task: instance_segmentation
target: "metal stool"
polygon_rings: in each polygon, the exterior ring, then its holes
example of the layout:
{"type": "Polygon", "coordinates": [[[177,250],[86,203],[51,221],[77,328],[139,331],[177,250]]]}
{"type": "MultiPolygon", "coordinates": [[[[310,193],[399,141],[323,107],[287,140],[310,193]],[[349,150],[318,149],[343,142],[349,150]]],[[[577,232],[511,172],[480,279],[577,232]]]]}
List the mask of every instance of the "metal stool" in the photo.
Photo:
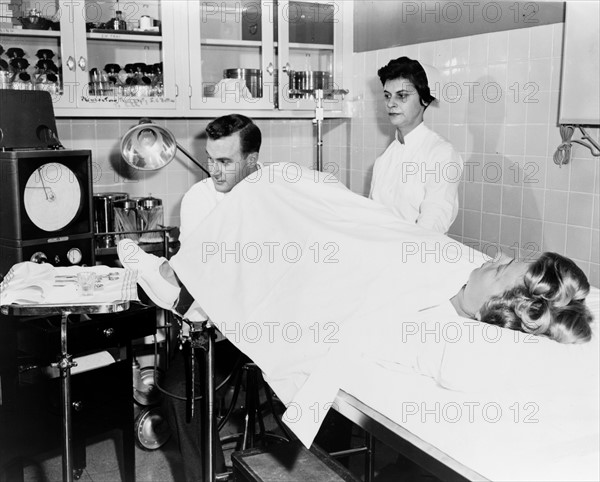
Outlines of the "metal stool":
{"type": "Polygon", "coordinates": [[[246,378],[246,386],[244,410],[244,428],[243,432],[226,436],[221,438],[221,443],[227,443],[241,439],[241,450],[255,447],[257,442],[267,439],[282,442],[293,440],[293,436],[285,426],[277,414],[271,390],[264,381],[260,368],[255,364],[250,362],[244,364],[238,372],[234,391],[228,411],[218,425],[218,430],[221,430],[234,411],[241,387],[244,374],[246,378]],[[282,436],[266,431],[260,401],[260,391],[262,387],[269,408],[277,425],[286,436],[282,436]],[[258,422],[258,434],[255,430],[258,422]]]}
{"type": "MultiPolygon", "coordinates": [[[[186,417],[189,421],[194,415],[194,400],[196,395],[193,381],[195,368],[195,348],[203,352],[205,383],[203,391],[204,405],[204,416],[206,429],[204,434],[203,451],[205,477],[206,481],[226,480],[228,474],[215,474],[215,441],[213,437],[215,411],[214,402],[215,395],[214,362],[215,327],[210,321],[194,322],[175,316],[176,320],[182,329],[184,322],[189,325],[189,333],[185,335],[180,329],[179,344],[189,343],[190,371],[188,378],[186,393],[186,417]]],[[[245,363],[238,371],[237,379],[231,403],[226,414],[217,426],[215,433],[223,427],[233,412],[238,398],[242,382],[242,375],[246,372],[246,384],[245,425],[243,433],[234,434],[220,439],[220,443],[227,443],[242,438],[242,448],[252,448],[258,439],[273,439],[279,441],[287,441],[293,438],[276,414],[273,398],[270,390],[264,382],[260,369],[253,363],[245,363]],[[268,404],[278,425],[288,438],[275,434],[270,433],[265,430],[264,421],[260,408],[260,401],[259,392],[261,384],[263,388],[268,404]],[[259,433],[255,433],[257,421],[259,425],[259,433]]]]}

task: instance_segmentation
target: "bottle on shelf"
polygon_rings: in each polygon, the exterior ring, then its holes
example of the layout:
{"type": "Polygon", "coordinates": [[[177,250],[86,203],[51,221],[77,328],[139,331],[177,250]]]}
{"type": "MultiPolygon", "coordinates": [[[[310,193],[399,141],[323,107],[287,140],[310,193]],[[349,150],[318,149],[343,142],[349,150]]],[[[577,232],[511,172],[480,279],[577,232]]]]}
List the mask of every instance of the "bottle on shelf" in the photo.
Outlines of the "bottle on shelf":
{"type": "Polygon", "coordinates": [[[115,13],[115,17],[109,22],[110,27],[115,30],[127,30],[127,24],[123,17],[122,11],[118,9],[115,13]]]}

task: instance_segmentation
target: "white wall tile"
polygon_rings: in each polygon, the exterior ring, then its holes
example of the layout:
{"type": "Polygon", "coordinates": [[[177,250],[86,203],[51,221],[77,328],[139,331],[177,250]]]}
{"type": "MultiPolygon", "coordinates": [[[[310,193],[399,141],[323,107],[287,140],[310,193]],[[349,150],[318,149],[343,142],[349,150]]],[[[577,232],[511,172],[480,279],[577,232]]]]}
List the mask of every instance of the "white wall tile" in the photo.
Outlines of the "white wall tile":
{"type": "Polygon", "coordinates": [[[488,58],[488,62],[492,63],[495,62],[505,62],[508,60],[509,50],[509,31],[504,31],[502,32],[497,32],[493,34],[489,35],[488,58]]]}
{"type": "Polygon", "coordinates": [[[567,217],[567,224],[577,226],[590,228],[592,224],[593,204],[593,195],[575,192],[571,192],[569,195],[569,203],[567,217]]]}
{"type": "Polygon", "coordinates": [[[508,41],[508,60],[528,59],[530,56],[529,48],[530,32],[531,29],[526,28],[509,30],[508,41]]]}
{"type": "Polygon", "coordinates": [[[534,27],[530,29],[530,58],[532,59],[547,58],[552,57],[553,51],[552,52],[553,45],[554,29],[554,25],[546,25],[538,27],[534,27]]]}
{"type": "Polygon", "coordinates": [[[565,254],[569,257],[581,260],[589,260],[591,252],[591,238],[592,234],[591,229],[573,226],[570,226],[567,230],[566,250],[565,254]]]}

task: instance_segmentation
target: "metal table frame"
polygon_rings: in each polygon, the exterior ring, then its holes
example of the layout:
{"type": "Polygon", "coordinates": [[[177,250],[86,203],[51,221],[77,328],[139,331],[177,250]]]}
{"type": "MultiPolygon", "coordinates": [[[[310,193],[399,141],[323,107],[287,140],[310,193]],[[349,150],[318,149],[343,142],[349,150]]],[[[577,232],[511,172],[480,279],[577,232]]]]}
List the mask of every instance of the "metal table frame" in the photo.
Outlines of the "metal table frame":
{"type": "Polygon", "coordinates": [[[60,304],[29,304],[21,305],[13,304],[0,307],[0,312],[5,315],[16,316],[61,316],[60,337],[61,351],[57,363],[52,365],[59,368],[61,383],[62,440],[63,444],[62,449],[63,453],[62,462],[63,482],[73,482],[72,432],[71,401],[71,368],[76,365],[68,351],[68,316],[74,314],[107,314],[121,312],[129,309],[130,301],[116,301],[108,303],[89,303],[64,305],[60,304]]]}
{"type": "Polygon", "coordinates": [[[459,462],[450,456],[411,432],[397,423],[391,420],[365,404],[347,392],[340,390],[333,404],[333,408],[379,440],[421,466],[426,467],[429,472],[444,481],[485,481],[490,480],[459,462]]]}

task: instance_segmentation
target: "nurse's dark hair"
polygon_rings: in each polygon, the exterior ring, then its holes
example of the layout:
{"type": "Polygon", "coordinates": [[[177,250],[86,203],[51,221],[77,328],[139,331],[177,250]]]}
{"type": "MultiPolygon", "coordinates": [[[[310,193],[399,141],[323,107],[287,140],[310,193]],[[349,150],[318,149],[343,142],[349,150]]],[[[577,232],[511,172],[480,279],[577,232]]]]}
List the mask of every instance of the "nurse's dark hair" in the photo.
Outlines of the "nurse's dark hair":
{"type": "Polygon", "coordinates": [[[221,138],[230,136],[238,131],[240,135],[241,153],[245,156],[252,153],[258,153],[260,149],[262,138],[261,132],[257,125],[248,117],[238,114],[230,114],[218,118],[209,123],[206,128],[206,132],[209,139],[213,140],[217,140],[221,138]]]}
{"type": "Polygon", "coordinates": [[[426,73],[421,64],[417,61],[404,56],[399,58],[391,60],[387,65],[378,70],[378,75],[383,86],[387,81],[402,78],[410,81],[418,92],[421,104],[426,107],[432,102],[436,100],[431,94],[426,73]]]}
{"type": "Polygon", "coordinates": [[[511,329],[533,334],[545,336],[561,343],[582,343],[590,340],[592,335],[591,324],[593,317],[585,302],[585,298],[589,292],[590,286],[586,276],[578,266],[570,259],[552,252],[545,252],[530,266],[523,279],[522,283],[487,301],[480,311],[481,321],[511,329]]]}

